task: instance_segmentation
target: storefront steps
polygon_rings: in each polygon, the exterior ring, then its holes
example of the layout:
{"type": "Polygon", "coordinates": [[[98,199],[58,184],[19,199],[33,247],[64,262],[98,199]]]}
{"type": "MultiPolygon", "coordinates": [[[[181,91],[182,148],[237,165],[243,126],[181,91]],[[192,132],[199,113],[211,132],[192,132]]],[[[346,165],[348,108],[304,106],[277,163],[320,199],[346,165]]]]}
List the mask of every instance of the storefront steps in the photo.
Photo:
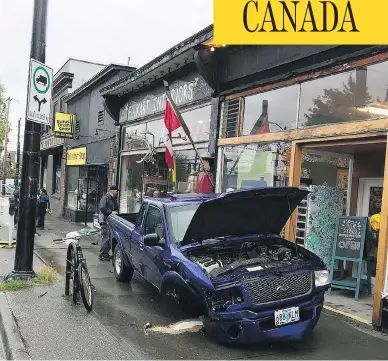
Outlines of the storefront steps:
{"type": "Polygon", "coordinates": [[[325,305],[324,307],[326,310],[348,318],[356,322],[372,327],[373,298],[373,295],[368,295],[365,293],[360,293],[360,298],[356,301],[354,298],[354,292],[345,290],[340,290],[332,289],[331,295],[325,294],[325,305]]]}

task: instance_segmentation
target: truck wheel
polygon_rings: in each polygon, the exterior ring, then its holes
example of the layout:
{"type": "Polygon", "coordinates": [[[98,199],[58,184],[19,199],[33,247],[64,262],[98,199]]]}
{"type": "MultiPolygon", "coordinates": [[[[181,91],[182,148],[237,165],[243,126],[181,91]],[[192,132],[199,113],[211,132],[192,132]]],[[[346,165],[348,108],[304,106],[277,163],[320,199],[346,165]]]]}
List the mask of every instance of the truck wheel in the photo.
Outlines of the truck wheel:
{"type": "Polygon", "coordinates": [[[121,249],[119,245],[117,245],[114,250],[113,257],[113,259],[114,273],[117,281],[122,282],[128,282],[132,279],[134,271],[132,267],[129,267],[125,265],[121,249]]]}

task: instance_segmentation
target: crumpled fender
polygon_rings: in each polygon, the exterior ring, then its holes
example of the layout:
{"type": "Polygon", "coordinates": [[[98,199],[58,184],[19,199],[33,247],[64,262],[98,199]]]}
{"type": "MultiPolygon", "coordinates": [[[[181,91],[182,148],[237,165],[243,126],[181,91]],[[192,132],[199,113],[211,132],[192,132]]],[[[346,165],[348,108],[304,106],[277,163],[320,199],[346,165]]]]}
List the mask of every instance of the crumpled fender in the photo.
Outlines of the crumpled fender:
{"type": "Polygon", "coordinates": [[[162,294],[165,287],[169,284],[175,283],[176,284],[182,287],[189,292],[195,297],[199,296],[197,292],[191,287],[187,284],[187,283],[177,272],[171,271],[167,271],[163,276],[160,286],[159,290],[160,294],[162,294]]]}

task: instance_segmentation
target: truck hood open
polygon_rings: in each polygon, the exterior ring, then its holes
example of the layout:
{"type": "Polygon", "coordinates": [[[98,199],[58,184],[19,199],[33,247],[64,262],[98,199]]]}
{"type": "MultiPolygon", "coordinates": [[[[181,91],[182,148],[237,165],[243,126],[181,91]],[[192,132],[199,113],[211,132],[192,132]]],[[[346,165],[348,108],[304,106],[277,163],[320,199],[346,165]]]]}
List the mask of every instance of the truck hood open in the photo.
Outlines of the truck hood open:
{"type": "Polygon", "coordinates": [[[244,236],[258,234],[262,235],[269,234],[279,234],[285,225],[288,219],[294,210],[309,192],[298,188],[288,187],[280,187],[278,188],[265,188],[245,190],[222,194],[217,198],[205,201],[198,207],[191,221],[183,238],[181,245],[187,245],[194,242],[218,237],[235,236],[244,236]]]}

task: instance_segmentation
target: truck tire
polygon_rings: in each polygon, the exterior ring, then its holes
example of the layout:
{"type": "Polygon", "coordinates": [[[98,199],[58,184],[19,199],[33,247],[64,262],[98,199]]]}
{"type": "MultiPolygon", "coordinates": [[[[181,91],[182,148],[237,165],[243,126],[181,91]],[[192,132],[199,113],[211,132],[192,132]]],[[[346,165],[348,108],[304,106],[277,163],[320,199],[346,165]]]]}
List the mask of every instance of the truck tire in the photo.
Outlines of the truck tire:
{"type": "Polygon", "coordinates": [[[125,265],[121,249],[119,245],[115,245],[117,246],[114,248],[113,257],[113,261],[114,273],[117,281],[124,283],[128,282],[132,279],[134,271],[132,267],[129,267],[125,265]]]}

